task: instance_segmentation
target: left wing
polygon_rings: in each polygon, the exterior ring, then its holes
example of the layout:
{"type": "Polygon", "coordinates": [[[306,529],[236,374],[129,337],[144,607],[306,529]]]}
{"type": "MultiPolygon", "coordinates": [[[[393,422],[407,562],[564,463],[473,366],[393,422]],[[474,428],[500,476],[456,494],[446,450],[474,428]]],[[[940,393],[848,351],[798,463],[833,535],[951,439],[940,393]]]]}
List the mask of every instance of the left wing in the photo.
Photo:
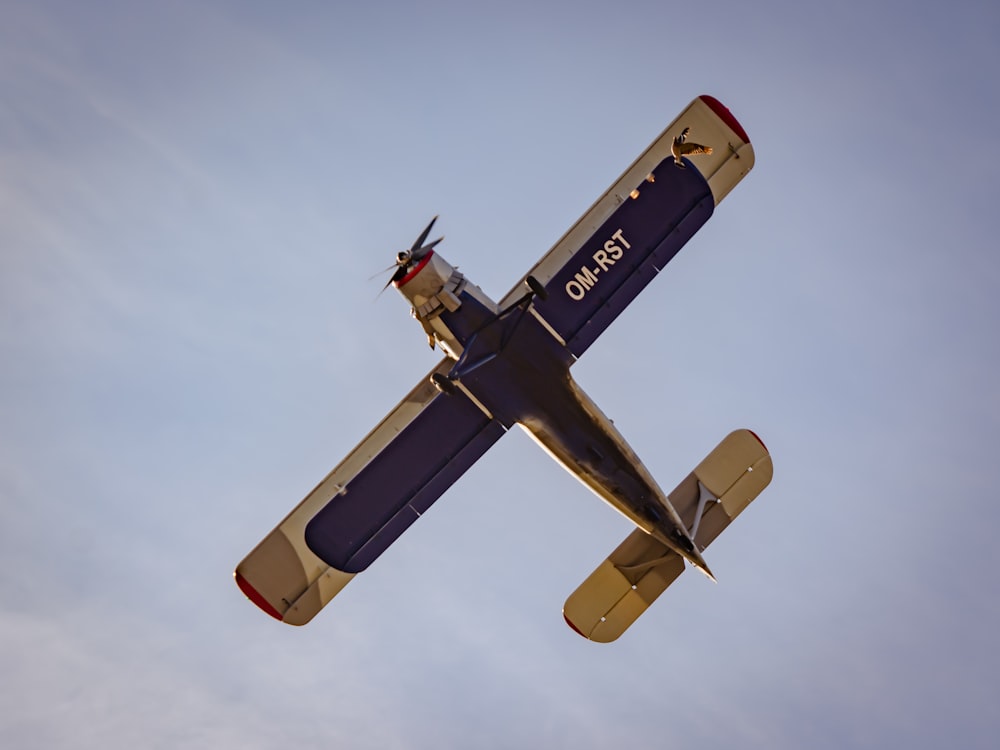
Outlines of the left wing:
{"type": "MultiPolygon", "coordinates": [[[[298,626],[306,623],[350,581],[354,574],[366,568],[505,432],[505,428],[460,393],[442,396],[426,376],[396,408],[240,563],[235,572],[236,582],[250,600],[273,617],[298,626]]],[[[432,372],[444,373],[454,364],[446,358],[432,372]]]]}
{"type": "MultiPolygon", "coordinates": [[[[715,207],[754,165],[753,149],[743,128],[727,109],[713,97],[701,96],[692,103],[527,274],[545,286],[547,300],[536,299],[532,311],[578,358],[711,216],[715,207]],[[671,154],[673,145],[686,129],[708,148],[691,160],[671,154]]],[[[522,294],[524,279],[499,304],[505,308],[522,294]]]]}

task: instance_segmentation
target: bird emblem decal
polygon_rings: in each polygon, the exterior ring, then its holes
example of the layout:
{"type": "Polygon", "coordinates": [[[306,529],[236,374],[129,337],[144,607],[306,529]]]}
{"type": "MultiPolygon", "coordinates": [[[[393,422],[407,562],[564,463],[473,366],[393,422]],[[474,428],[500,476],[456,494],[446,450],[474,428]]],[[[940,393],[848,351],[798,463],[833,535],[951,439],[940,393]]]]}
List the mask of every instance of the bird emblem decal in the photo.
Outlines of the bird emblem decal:
{"type": "Polygon", "coordinates": [[[672,143],[671,150],[674,160],[675,165],[681,168],[686,168],[682,160],[682,156],[701,155],[709,155],[713,151],[712,147],[688,141],[686,140],[691,128],[685,127],[679,136],[675,137],[672,143]]]}

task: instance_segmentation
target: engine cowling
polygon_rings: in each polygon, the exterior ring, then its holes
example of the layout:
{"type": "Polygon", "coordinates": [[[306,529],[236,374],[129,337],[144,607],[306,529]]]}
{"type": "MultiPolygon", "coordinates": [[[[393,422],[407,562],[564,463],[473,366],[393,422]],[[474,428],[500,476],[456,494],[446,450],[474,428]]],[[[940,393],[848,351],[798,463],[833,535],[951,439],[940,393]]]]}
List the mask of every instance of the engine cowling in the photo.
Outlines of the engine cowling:
{"type": "MultiPolygon", "coordinates": [[[[451,358],[458,360],[464,349],[464,337],[454,331],[442,317],[446,313],[456,313],[466,302],[471,301],[474,311],[470,311],[471,318],[465,323],[472,324],[473,320],[496,313],[496,303],[483,293],[479,287],[471,283],[454,267],[431,249],[418,260],[412,261],[404,275],[392,283],[411,304],[411,315],[419,321],[428,337],[428,342],[433,348],[437,343],[451,358]]],[[[451,318],[452,323],[456,322],[454,317],[446,316],[451,318]]]]}

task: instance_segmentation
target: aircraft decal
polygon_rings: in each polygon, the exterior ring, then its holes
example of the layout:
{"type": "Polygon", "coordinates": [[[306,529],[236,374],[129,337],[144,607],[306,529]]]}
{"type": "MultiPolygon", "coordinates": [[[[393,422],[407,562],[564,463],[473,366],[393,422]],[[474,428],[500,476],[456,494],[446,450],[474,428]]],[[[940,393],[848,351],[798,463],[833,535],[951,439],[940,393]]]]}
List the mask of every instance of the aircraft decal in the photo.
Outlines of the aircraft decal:
{"type": "Polygon", "coordinates": [[[566,283],[565,288],[566,293],[573,301],[581,301],[589,289],[596,285],[600,272],[609,270],[616,262],[622,258],[624,251],[630,249],[632,245],[623,237],[623,231],[620,227],[612,236],[610,240],[605,241],[603,247],[593,253],[592,258],[595,264],[593,268],[584,265],[578,273],[566,283]]]}
{"type": "Polygon", "coordinates": [[[675,166],[682,168],[687,168],[683,159],[684,156],[700,155],[711,155],[713,151],[712,147],[688,141],[687,140],[690,131],[690,127],[685,127],[679,136],[675,137],[672,142],[671,151],[674,161],[675,166]]]}

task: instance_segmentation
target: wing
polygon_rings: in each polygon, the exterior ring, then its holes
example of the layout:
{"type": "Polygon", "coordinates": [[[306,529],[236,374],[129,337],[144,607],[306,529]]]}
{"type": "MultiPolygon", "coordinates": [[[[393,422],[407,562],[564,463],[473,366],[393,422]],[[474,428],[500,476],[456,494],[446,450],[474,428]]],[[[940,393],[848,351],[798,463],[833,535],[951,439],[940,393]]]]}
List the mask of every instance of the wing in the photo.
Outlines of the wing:
{"type": "MultiPolygon", "coordinates": [[[[350,581],[353,575],[367,567],[505,432],[504,427],[483,412],[461,393],[445,395],[438,392],[426,376],[397,407],[236,567],[236,583],[253,602],[270,615],[291,624],[304,625],[350,581]]],[[[432,372],[447,372],[453,363],[446,358],[432,372]]]]}
{"type": "MultiPolygon", "coordinates": [[[[580,356],[708,219],[715,207],[754,165],[753,149],[744,130],[727,109],[713,97],[701,96],[690,105],[527,274],[541,283],[548,294],[547,300],[535,299],[534,311],[576,356],[580,356]],[[674,165],[671,150],[674,137],[685,128],[711,151],[680,168],[674,165]]],[[[524,279],[500,303],[503,308],[523,294],[524,279]]]]}
{"type": "MultiPolygon", "coordinates": [[[[635,529],[566,601],[563,612],[567,623],[581,635],[597,642],[609,642],[618,638],[684,570],[684,561],[680,556],[640,529],[635,529]]],[[[671,503],[690,530],[697,546],[703,551],[770,482],[773,472],[771,458],[761,440],[749,430],[737,430],[725,438],[669,495],[671,503]]]]}

